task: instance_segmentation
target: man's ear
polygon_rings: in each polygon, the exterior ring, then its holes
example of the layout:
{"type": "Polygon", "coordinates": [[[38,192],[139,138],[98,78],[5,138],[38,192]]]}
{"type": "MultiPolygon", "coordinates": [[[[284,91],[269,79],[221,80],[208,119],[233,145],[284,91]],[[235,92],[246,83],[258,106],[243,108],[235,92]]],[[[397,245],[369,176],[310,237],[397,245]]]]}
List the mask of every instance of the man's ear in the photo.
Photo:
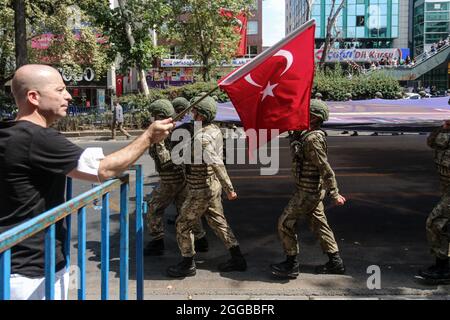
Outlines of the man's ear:
{"type": "Polygon", "coordinates": [[[29,90],[27,93],[27,99],[32,105],[37,106],[39,105],[40,96],[38,91],[34,90],[29,90]]]}

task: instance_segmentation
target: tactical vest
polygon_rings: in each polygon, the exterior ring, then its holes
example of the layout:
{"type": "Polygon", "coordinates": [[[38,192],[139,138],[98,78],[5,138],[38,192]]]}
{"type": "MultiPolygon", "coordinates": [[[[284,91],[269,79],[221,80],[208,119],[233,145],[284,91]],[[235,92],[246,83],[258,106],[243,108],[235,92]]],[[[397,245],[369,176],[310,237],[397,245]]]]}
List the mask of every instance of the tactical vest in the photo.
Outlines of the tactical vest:
{"type": "MultiPolygon", "coordinates": [[[[321,191],[322,185],[322,180],[318,169],[311,160],[309,156],[306,151],[307,138],[313,135],[318,135],[325,141],[325,133],[321,130],[315,130],[311,131],[303,131],[300,135],[296,141],[300,142],[299,151],[293,159],[292,170],[294,176],[296,180],[296,184],[297,188],[303,191],[310,193],[316,193],[321,191]]],[[[325,142],[325,152],[327,152],[327,147],[325,142]]]]}
{"type": "Polygon", "coordinates": [[[435,161],[440,178],[442,184],[444,188],[450,187],[450,133],[446,132],[441,132],[436,136],[435,140],[439,145],[441,149],[435,149],[435,161]]]}
{"type": "MultiPolygon", "coordinates": [[[[214,171],[211,165],[208,165],[202,158],[202,163],[196,164],[194,162],[194,148],[195,144],[193,142],[191,145],[191,164],[185,164],[186,177],[186,181],[188,185],[190,190],[202,190],[210,188],[211,180],[215,175],[214,171]]],[[[208,130],[212,130],[214,134],[216,133],[218,134],[213,136],[221,138],[221,133],[219,128],[214,124],[208,124],[202,128],[201,132],[195,134],[202,134],[208,130]]],[[[214,139],[212,143],[214,143],[214,139]]]]}
{"type": "MultiPolygon", "coordinates": [[[[158,173],[162,182],[170,184],[185,184],[185,176],[183,168],[181,165],[175,165],[171,159],[162,163],[158,155],[157,149],[157,145],[155,144],[149,148],[149,152],[150,156],[154,159],[158,173]]],[[[170,140],[166,139],[164,142],[167,149],[170,153],[170,140]]]]}

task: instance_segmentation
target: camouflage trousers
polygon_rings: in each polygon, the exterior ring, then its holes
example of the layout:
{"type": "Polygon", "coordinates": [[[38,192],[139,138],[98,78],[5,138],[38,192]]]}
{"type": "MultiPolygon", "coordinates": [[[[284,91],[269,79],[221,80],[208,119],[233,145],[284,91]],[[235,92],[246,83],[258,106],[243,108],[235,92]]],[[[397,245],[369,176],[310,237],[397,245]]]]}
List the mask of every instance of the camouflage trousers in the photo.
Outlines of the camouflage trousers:
{"type": "Polygon", "coordinates": [[[319,240],[322,249],[324,253],[334,253],[339,251],[334,235],[328,223],[324,210],[323,200],[325,195],[325,190],[318,194],[311,194],[297,189],[284,210],[278,221],[278,228],[279,236],[282,242],[283,248],[286,255],[297,255],[299,252],[299,247],[297,235],[297,223],[300,217],[306,217],[309,221],[310,228],[319,240]]]}
{"type": "MultiPolygon", "coordinates": [[[[156,240],[164,238],[164,221],[163,217],[165,209],[173,202],[179,215],[182,205],[186,198],[186,184],[175,184],[165,183],[161,181],[159,186],[152,192],[152,196],[148,204],[148,212],[146,217],[147,227],[153,240],[156,240]]],[[[195,239],[198,239],[206,235],[202,225],[201,219],[198,219],[193,225],[192,229],[195,239]]]]}
{"type": "Polygon", "coordinates": [[[443,259],[450,257],[450,232],[449,228],[450,214],[450,191],[446,191],[439,202],[432,211],[428,217],[426,223],[426,228],[428,241],[431,249],[431,252],[435,257],[443,259]]]}
{"type": "Polygon", "coordinates": [[[186,199],[182,206],[180,214],[176,221],[176,235],[179,248],[183,257],[190,257],[195,256],[193,230],[197,221],[204,215],[208,224],[215,233],[225,245],[227,249],[239,245],[224,215],[221,196],[222,190],[219,182],[215,179],[211,179],[210,188],[200,191],[188,190],[188,194],[186,199]]]}

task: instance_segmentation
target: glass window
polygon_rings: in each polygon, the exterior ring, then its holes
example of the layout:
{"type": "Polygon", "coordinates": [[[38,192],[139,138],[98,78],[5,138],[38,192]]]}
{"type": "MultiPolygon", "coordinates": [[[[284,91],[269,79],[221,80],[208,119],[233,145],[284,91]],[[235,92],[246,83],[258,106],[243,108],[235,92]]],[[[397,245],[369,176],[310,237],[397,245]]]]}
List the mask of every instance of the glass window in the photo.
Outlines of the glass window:
{"type": "Polygon", "coordinates": [[[248,21],[247,28],[247,34],[250,35],[254,35],[258,34],[258,21],[248,21]]]}
{"type": "Polygon", "coordinates": [[[387,26],[387,17],[385,16],[380,16],[380,28],[384,28],[382,27],[386,28],[387,26]]]}
{"type": "Polygon", "coordinates": [[[379,0],[379,3],[382,4],[387,4],[387,0],[379,0]]]}
{"type": "Polygon", "coordinates": [[[365,24],[365,17],[363,16],[356,16],[356,25],[357,27],[364,26],[365,24]]]}
{"type": "Polygon", "coordinates": [[[392,14],[396,15],[395,14],[399,15],[397,14],[399,14],[399,9],[398,4],[393,4],[392,7],[392,14]]]}
{"type": "Polygon", "coordinates": [[[365,36],[365,31],[364,29],[366,28],[362,27],[356,27],[356,37],[361,38],[365,36]]]}
{"type": "Polygon", "coordinates": [[[355,4],[356,4],[356,0],[348,0],[347,3],[348,5],[355,4]]]}
{"type": "Polygon", "coordinates": [[[357,0],[357,4],[365,4],[365,0],[357,0]]]}
{"type": "Polygon", "coordinates": [[[356,5],[349,5],[347,12],[349,16],[352,15],[356,15],[356,5]]]}
{"type": "Polygon", "coordinates": [[[356,16],[348,16],[347,21],[347,25],[350,27],[355,27],[356,25],[356,16]]]}
{"type": "Polygon", "coordinates": [[[320,38],[321,36],[321,29],[320,27],[316,27],[315,32],[315,36],[316,38],[320,38]]]}
{"type": "Polygon", "coordinates": [[[357,5],[356,12],[357,15],[364,15],[365,13],[365,5],[357,5]]]}
{"type": "Polygon", "coordinates": [[[320,17],[320,4],[313,4],[312,13],[312,15],[319,15],[320,17]]]}
{"type": "Polygon", "coordinates": [[[379,11],[381,15],[387,15],[387,5],[380,5],[380,11],[379,11]]]}
{"type": "Polygon", "coordinates": [[[398,1],[400,0],[392,0],[393,5],[394,4],[398,4],[398,1]]]}
{"type": "Polygon", "coordinates": [[[355,29],[354,27],[351,27],[347,28],[347,37],[350,38],[355,38],[356,34],[355,29]]]}
{"type": "Polygon", "coordinates": [[[398,22],[399,20],[397,15],[393,15],[395,16],[392,16],[392,25],[394,26],[398,26],[398,22]]]}
{"type": "Polygon", "coordinates": [[[394,27],[392,27],[391,34],[392,37],[394,38],[398,37],[398,27],[396,26],[394,27]]]}

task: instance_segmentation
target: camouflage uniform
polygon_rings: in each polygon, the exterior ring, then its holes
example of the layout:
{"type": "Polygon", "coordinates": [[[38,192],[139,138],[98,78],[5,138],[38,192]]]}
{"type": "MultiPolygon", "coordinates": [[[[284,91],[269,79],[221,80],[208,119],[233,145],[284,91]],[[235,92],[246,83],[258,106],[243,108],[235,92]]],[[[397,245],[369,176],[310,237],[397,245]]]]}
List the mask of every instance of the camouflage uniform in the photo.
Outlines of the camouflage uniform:
{"type": "MultiPolygon", "coordinates": [[[[185,200],[186,196],[186,184],[184,171],[182,166],[173,164],[171,158],[170,151],[166,146],[170,146],[170,138],[167,138],[166,140],[151,146],[149,150],[149,154],[155,161],[157,170],[160,177],[160,185],[152,192],[152,197],[148,203],[147,227],[153,240],[164,239],[164,226],[163,217],[164,211],[173,201],[179,214],[181,207],[185,200]]],[[[197,220],[197,223],[193,224],[193,231],[195,239],[201,238],[206,234],[201,224],[201,220],[197,220]]]]}
{"type": "Polygon", "coordinates": [[[194,133],[191,156],[192,156],[191,164],[186,164],[187,197],[181,208],[181,212],[176,221],[177,240],[181,253],[183,257],[193,257],[195,253],[193,244],[192,231],[196,221],[204,215],[209,225],[215,233],[222,241],[228,249],[239,245],[231,229],[228,224],[224,215],[221,196],[223,187],[227,193],[234,192],[232,184],[223,163],[222,154],[222,148],[223,140],[221,130],[214,124],[205,124],[199,132],[194,133]],[[195,164],[195,159],[200,151],[206,156],[201,163],[195,164]],[[195,148],[196,143],[202,147],[197,150],[195,148]]]}
{"type": "Polygon", "coordinates": [[[339,251],[332,231],[328,224],[324,209],[323,201],[327,190],[332,198],[337,198],[339,195],[335,175],[328,162],[327,157],[327,146],[324,132],[320,130],[296,132],[298,143],[294,143],[292,150],[293,158],[293,164],[292,168],[293,174],[296,180],[296,191],[278,221],[278,229],[285,253],[289,256],[293,256],[299,254],[299,249],[297,237],[297,220],[302,216],[306,216],[309,221],[311,230],[315,233],[320,242],[323,252],[328,253],[335,253],[339,251]]]}
{"type": "Polygon", "coordinates": [[[431,252],[436,258],[443,259],[448,259],[450,256],[450,232],[449,228],[450,214],[450,130],[440,128],[436,130],[429,136],[427,141],[429,146],[435,150],[435,163],[440,176],[442,196],[439,202],[430,214],[426,222],[427,237],[431,248],[431,252]]]}

